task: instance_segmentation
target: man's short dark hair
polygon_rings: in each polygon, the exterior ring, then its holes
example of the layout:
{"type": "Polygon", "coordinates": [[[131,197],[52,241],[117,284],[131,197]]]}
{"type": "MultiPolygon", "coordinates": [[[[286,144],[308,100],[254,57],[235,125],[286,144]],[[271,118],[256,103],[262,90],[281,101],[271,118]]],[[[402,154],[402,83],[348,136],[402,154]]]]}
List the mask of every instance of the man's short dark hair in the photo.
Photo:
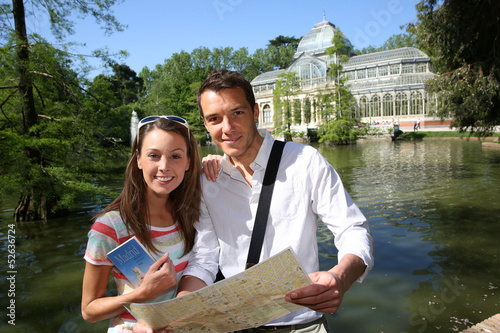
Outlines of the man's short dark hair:
{"type": "Polygon", "coordinates": [[[205,80],[202,84],[197,95],[197,99],[199,110],[201,117],[203,117],[203,111],[201,107],[201,95],[206,91],[213,91],[217,93],[225,89],[230,88],[242,88],[245,94],[247,100],[253,110],[255,103],[255,98],[252,87],[250,83],[243,75],[238,72],[234,71],[230,71],[226,69],[219,69],[213,71],[205,80]]]}

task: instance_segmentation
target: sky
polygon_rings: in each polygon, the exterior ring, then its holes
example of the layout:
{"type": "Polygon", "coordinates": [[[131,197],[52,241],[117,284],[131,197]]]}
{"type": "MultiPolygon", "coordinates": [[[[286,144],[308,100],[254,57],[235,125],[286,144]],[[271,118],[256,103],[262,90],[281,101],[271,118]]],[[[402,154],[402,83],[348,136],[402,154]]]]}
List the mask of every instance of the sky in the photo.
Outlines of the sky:
{"type": "MultiPolygon", "coordinates": [[[[218,47],[231,47],[235,50],[245,46],[251,55],[256,49],[267,47],[268,41],[280,35],[300,38],[312,29],[315,24],[323,20],[323,16],[343,32],[357,50],[371,45],[377,47],[381,46],[390,36],[404,32],[400,27],[405,24],[416,20],[416,8],[417,0],[310,0],[305,1],[291,0],[127,0],[114,7],[114,15],[121,24],[128,26],[123,32],[117,32],[107,38],[92,18],[76,21],[76,34],[71,36],[66,40],[86,44],[74,51],[83,54],[90,54],[91,50],[107,46],[110,51],[117,52],[125,49],[129,54],[128,58],[119,62],[126,64],[138,73],[146,66],[153,70],[157,64],[162,64],[174,54],[183,51],[190,53],[199,46],[211,49],[218,47]]],[[[50,41],[48,24],[41,13],[31,25],[32,31],[39,32],[50,41]]]]}

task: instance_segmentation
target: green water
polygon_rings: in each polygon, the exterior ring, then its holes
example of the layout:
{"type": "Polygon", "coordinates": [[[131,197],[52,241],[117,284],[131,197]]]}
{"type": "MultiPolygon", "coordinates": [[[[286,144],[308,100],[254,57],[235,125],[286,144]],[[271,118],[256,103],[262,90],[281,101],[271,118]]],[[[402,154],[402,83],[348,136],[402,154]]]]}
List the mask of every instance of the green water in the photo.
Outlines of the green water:
{"type": "MultiPolygon", "coordinates": [[[[346,147],[316,146],[339,172],[349,192],[369,220],[375,241],[376,266],[362,284],[355,284],[345,296],[340,311],[327,319],[335,333],[388,332],[456,332],[500,312],[500,225],[500,150],[483,149],[478,141],[452,140],[435,140],[418,142],[373,141],[346,147]]],[[[92,214],[100,208],[90,202],[67,217],[48,221],[44,224],[34,223],[12,224],[12,209],[15,203],[8,200],[0,202],[1,279],[0,288],[0,332],[105,332],[107,322],[88,324],[80,318],[81,285],[84,266],[83,256],[92,214]],[[15,273],[9,273],[8,230],[15,230],[15,273]],[[8,313],[15,314],[15,326],[9,324],[8,313]],[[15,311],[6,308],[15,300],[15,311]],[[6,279],[13,275],[15,279],[14,283],[6,279]]],[[[336,253],[331,235],[323,228],[319,232],[320,265],[322,269],[328,269],[336,263],[336,253]]],[[[106,183],[119,190],[121,181],[106,183]]],[[[214,152],[203,147],[202,155],[214,152]]],[[[110,284],[110,295],[114,291],[110,284]]]]}

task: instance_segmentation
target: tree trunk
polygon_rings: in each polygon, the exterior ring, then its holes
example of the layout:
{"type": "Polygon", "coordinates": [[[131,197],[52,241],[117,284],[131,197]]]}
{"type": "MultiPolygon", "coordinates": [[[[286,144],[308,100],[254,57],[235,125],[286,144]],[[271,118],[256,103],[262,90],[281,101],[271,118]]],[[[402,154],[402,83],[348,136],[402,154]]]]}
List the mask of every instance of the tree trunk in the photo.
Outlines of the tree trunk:
{"type": "Polygon", "coordinates": [[[17,38],[17,50],[18,66],[17,68],[19,76],[19,91],[21,95],[22,102],[23,124],[23,129],[25,134],[28,134],[31,127],[36,124],[38,116],[35,109],[32,80],[29,73],[30,61],[30,56],[29,45],[26,31],[25,14],[23,0],[12,0],[15,25],[15,27],[17,38]]]}
{"type": "MultiPolygon", "coordinates": [[[[17,44],[16,51],[18,60],[17,67],[19,78],[19,82],[18,86],[22,104],[23,128],[24,135],[29,136],[33,135],[30,131],[31,127],[37,123],[38,117],[35,107],[34,99],[32,78],[29,72],[30,64],[30,54],[28,38],[26,31],[25,12],[23,0],[12,0],[17,44]]],[[[37,219],[47,219],[47,213],[46,205],[42,194],[37,201],[36,185],[34,185],[29,192],[21,195],[18,206],[14,213],[14,221],[25,221],[37,219]]],[[[25,151],[28,161],[28,165],[41,165],[40,153],[31,147],[26,147],[25,151]]],[[[27,181],[33,182],[33,179],[29,179],[27,181]]],[[[30,173],[26,173],[28,177],[30,173]]]]}
{"type": "Polygon", "coordinates": [[[32,188],[29,194],[21,196],[17,207],[14,213],[14,218],[15,222],[31,221],[38,220],[47,220],[49,209],[46,202],[45,196],[42,194],[40,199],[36,200],[35,199],[36,194],[34,188],[32,188]]]}

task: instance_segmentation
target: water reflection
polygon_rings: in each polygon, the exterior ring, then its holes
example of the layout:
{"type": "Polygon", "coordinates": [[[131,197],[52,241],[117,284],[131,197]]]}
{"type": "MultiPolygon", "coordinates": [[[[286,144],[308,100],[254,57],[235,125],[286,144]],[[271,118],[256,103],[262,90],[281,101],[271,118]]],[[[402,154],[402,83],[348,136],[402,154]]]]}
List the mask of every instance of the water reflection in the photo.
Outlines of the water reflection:
{"type": "MultiPolygon", "coordinates": [[[[317,147],[339,172],[349,192],[369,220],[375,240],[376,266],[363,284],[355,284],[347,294],[338,314],[328,317],[335,333],[380,332],[428,332],[459,331],[498,312],[500,299],[500,256],[498,220],[500,213],[500,151],[482,150],[479,142],[444,140],[445,141],[397,142],[377,141],[346,147],[317,147]]],[[[10,300],[7,266],[2,270],[0,288],[2,315],[0,332],[104,332],[108,323],[88,324],[82,320],[80,314],[81,285],[84,265],[83,255],[92,214],[101,208],[89,203],[65,218],[51,220],[44,224],[26,223],[16,225],[16,257],[17,271],[15,284],[16,326],[8,325],[5,312],[10,300]]],[[[333,240],[324,228],[319,234],[320,263],[323,269],[333,266],[336,262],[333,240]]],[[[0,205],[4,210],[0,212],[1,225],[0,242],[7,245],[7,230],[11,220],[13,203],[5,199],[0,205]]],[[[121,186],[121,180],[115,180],[106,184],[117,189],[121,186]]],[[[0,247],[1,257],[7,259],[6,245],[0,247]]],[[[202,155],[216,152],[212,150],[202,149],[202,155]]]]}
{"type": "Polygon", "coordinates": [[[320,148],[340,172],[350,192],[370,221],[375,240],[376,267],[364,283],[353,287],[344,301],[342,310],[330,321],[339,332],[418,332],[459,331],[498,312],[500,275],[498,238],[500,231],[497,225],[500,214],[500,170],[499,151],[483,151],[479,142],[447,141],[389,143],[382,142],[339,148],[335,150],[320,148]],[[351,162],[344,160],[347,154],[351,162]]]}

